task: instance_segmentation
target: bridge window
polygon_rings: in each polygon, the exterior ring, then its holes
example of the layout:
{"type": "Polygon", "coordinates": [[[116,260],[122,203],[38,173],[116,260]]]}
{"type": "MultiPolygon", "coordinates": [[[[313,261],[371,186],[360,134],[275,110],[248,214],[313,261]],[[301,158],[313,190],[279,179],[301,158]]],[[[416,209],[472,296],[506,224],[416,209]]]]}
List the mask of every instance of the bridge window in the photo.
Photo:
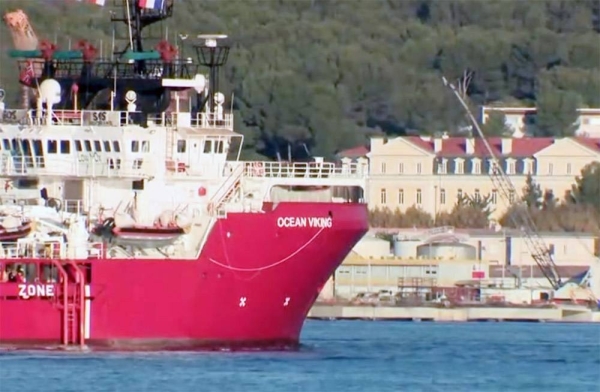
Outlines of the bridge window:
{"type": "Polygon", "coordinates": [[[95,140],[94,143],[94,151],[97,152],[102,152],[102,148],[101,143],[99,140],[95,140]]]}
{"type": "Polygon", "coordinates": [[[76,140],[75,143],[76,150],[77,152],[81,152],[83,150],[82,148],[82,144],[80,140],[76,140]]]}
{"type": "Polygon", "coordinates": [[[4,149],[8,151],[11,149],[10,142],[8,139],[3,139],[3,141],[4,149]]]}
{"type": "Polygon", "coordinates": [[[104,150],[107,152],[111,152],[111,148],[110,141],[104,141],[104,150]]]}
{"type": "Polygon", "coordinates": [[[50,153],[57,153],[57,147],[58,149],[57,141],[55,140],[48,140],[47,143],[47,152],[50,153]]]}
{"type": "Polygon", "coordinates": [[[42,143],[40,140],[35,139],[33,142],[34,155],[38,157],[44,156],[43,155],[43,150],[42,143]]]}
{"type": "Polygon", "coordinates": [[[64,154],[70,154],[70,141],[68,140],[62,140],[60,141],[60,145],[61,153],[64,154]]]}
{"type": "Polygon", "coordinates": [[[212,151],[212,140],[206,140],[204,144],[204,153],[211,153],[212,151]]]}
{"type": "Polygon", "coordinates": [[[139,152],[140,147],[139,142],[140,141],[134,140],[131,143],[131,152],[139,152]]]}
{"type": "Polygon", "coordinates": [[[109,158],[108,161],[110,169],[120,169],[121,167],[121,159],[119,158],[117,158],[113,160],[113,158],[109,158]]]}
{"type": "Polygon", "coordinates": [[[223,153],[223,141],[216,141],[216,152],[219,153],[223,153]]]}
{"type": "Polygon", "coordinates": [[[85,140],[84,143],[86,152],[90,152],[92,151],[91,142],[89,140],[85,140]]]}
{"type": "Polygon", "coordinates": [[[142,141],[142,145],[141,143],[142,148],[142,152],[149,152],[150,150],[150,142],[148,141],[142,141]]]}
{"type": "Polygon", "coordinates": [[[177,143],[177,152],[180,153],[185,153],[186,151],[186,141],[184,140],[178,140],[177,143]]]}
{"type": "Polygon", "coordinates": [[[113,141],[113,151],[119,153],[120,151],[120,145],[118,141],[113,141]]]}

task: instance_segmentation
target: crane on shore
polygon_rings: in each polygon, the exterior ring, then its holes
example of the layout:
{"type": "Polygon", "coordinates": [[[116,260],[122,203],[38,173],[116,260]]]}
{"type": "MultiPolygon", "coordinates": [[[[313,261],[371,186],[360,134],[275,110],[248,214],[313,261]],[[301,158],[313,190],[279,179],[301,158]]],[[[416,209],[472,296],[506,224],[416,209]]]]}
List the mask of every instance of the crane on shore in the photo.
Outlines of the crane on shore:
{"type": "MultiPolygon", "coordinates": [[[[553,290],[553,299],[562,299],[567,298],[576,301],[581,295],[577,296],[576,291],[583,292],[584,301],[593,301],[600,309],[600,259],[595,257],[586,273],[578,280],[573,279],[563,282],[558,272],[550,249],[541,237],[533,220],[527,208],[522,208],[511,214],[510,218],[514,226],[520,230],[524,241],[533,259],[553,290]]],[[[490,157],[492,168],[488,171],[491,182],[508,206],[511,201],[511,194],[515,195],[519,194],[516,190],[510,179],[506,174],[468,105],[460,91],[444,77],[442,77],[444,85],[450,89],[465,111],[468,118],[490,157]]]]}

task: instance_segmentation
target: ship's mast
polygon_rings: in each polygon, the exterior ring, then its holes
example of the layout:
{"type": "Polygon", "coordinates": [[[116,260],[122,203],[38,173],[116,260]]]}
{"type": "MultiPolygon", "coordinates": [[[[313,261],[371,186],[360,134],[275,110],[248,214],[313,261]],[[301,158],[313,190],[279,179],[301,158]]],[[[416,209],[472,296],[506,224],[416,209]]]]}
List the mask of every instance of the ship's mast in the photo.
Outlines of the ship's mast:
{"type": "Polygon", "coordinates": [[[135,52],[144,52],[143,41],[143,30],[147,27],[155,23],[171,17],[173,12],[173,0],[166,0],[164,6],[159,9],[149,9],[140,7],[137,0],[114,0],[115,8],[121,8],[121,12],[111,12],[111,22],[122,22],[126,24],[128,29],[128,41],[125,47],[121,49],[116,49],[114,53],[117,56],[121,56],[128,50],[135,52]]]}
{"type": "Polygon", "coordinates": [[[204,44],[194,45],[199,63],[209,68],[209,88],[208,95],[203,98],[202,102],[198,101],[198,111],[201,111],[208,102],[209,113],[213,111],[215,107],[215,101],[216,95],[219,91],[219,68],[223,66],[227,61],[230,47],[225,45],[218,46],[218,40],[227,38],[227,35],[217,34],[204,34],[197,37],[204,40],[204,44]]]}

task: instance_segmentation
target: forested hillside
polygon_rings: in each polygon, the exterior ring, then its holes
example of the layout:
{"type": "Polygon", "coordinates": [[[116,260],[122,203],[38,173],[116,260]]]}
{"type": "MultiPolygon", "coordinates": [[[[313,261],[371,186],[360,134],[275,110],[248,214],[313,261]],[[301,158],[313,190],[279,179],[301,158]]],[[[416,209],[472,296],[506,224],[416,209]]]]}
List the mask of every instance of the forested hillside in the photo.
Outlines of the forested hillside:
{"type": "MultiPolygon", "coordinates": [[[[176,0],[175,16],[162,27],[174,44],[177,34],[224,33],[229,35],[233,47],[221,88],[226,94],[235,93],[235,106],[238,111],[238,130],[247,135],[248,151],[287,158],[289,148],[297,159],[308,150],[311,154],[329,156],[337,150],[364,143],[368,134],[382,131],[388,134],[453,132],[464,124],[464,117],[440,81],[442,73],[450,79],[460,78],[467,69],[472,76],[467,92],[475,105],[495,104],[539,106],[539,114],[535,132],[542,135],[565,134],[576,107],[600,107],[600,3],[596,0],[532,1],[332,0],[176,0]]],[[[67,0],[0,0],[0,11],[21,8],[28,14],[38,37],[54,40],[63,48],[67,48],[69,39],[89,38],[99,45],[102,39],[104,55],[109,52],[112,30],[109,20],[109,6],[103,8],[67,0]]],[[[16,66],[4,53],[13,46],[7,28],[0,28],[0,83],[9,91],[12,102],[16,102],[16,66]]]]}

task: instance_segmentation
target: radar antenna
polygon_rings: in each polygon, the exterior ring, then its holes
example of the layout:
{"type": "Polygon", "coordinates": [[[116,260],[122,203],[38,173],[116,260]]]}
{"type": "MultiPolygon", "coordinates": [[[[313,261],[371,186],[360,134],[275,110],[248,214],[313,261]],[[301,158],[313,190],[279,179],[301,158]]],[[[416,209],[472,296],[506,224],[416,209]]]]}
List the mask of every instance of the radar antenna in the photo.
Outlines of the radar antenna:
{"type": "MultiPolygon", "coordinates": [[[[560,277],[558,273],[550,251],[541,237],[527,209],[523,209],[522,213],[514,213],[510,214],[510,218],[516,228],[520,228],[525,242],[532,257],[543,274],[555,290],[559,289],[562,285],[560,277]]],[[[492,160],[492,170],[490,170],[490,179],[498,191],[507,203],[511,200],[511,194],[518,194],[510,179],[505,173],[474,116],[460,93],[454,85],[448,82],[446,78],[442,77],[444,85],[450,88],[466,112],[471,123],[476,130],[492,160]]]]}

